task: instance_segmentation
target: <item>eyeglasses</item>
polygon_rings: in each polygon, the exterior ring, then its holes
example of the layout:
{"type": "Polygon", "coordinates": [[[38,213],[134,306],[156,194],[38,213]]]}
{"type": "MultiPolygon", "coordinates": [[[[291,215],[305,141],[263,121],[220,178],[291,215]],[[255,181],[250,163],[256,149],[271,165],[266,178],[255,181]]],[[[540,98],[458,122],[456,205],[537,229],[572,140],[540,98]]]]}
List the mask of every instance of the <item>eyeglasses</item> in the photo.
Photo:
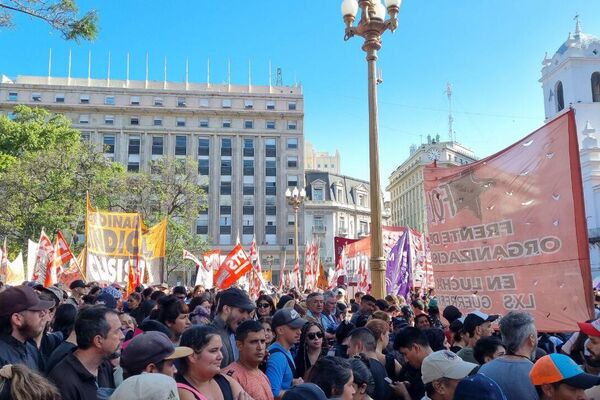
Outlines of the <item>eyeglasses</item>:
{"type": "Polygon", "coordinates": [[[259,305],[258,303],[258,308],[268,308],[272,306],[268,303],[260,303],[259,305]]]}
{"type": "Polygon", "coordinates": [[[311,332],[313,333],[308,333],[307,336],[309,340],[315,340],[316,338],[320,339],[323,338],[323,333],[319,332],[311,332]]]}

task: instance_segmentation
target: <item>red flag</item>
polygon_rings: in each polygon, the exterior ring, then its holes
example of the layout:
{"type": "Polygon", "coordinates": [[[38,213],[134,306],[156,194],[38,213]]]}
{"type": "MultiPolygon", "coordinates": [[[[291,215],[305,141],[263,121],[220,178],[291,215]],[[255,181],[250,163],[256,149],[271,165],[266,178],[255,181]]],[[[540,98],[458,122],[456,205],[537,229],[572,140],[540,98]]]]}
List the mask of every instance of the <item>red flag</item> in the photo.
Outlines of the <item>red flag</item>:
{"type": "Polygon", "coordinates": [[[293,276],[291,277],[292,281],[292,286],[293,286],[300,291],[301,289],[301,279],[299,267],[299,262],[297,259],[296,261],[293,268],[293,276]]]}
{"type": "Polygon", "coordinates": [[[54,257],[54,249],[50,239],[43,230],[42,230],[38,244],[38,248],[34,267],[33,280],[46,286],[49,286],[53,284],[50,269],[52,268],[54,257]]]}
{"type": "Polygon", "coordinates": [[[232,285],[244,275],[252,268],[252,263],[242,248],[241,244],[237,244],[229,254],[221,265],[216,275],[215,285],[220,289],[226,289],[232,285]]]}
{"type": "MultiPolygon", "coordinates": [[[[183,258],[189,260],[193,261],[196,265],[196,267],[198,267],[203,264],[201,261],[190,252],[184,249],[183,250],[183,258]]],[[[205,269],[207,268],[204,265],[205,269]]]]}
{"type": "Polygon", "coordinates": [[[54,284],[58,280],[58,276],[62,273],[64,266],[71,260],[75,258],[70,249],[61,231],[57,231],[57,236],[55,240],[55,244],[54,248],[55,250],[54,265],[52,271],[53,275],[54,284]],[[54,278],[55,273],[56,279],[54,278]]]}

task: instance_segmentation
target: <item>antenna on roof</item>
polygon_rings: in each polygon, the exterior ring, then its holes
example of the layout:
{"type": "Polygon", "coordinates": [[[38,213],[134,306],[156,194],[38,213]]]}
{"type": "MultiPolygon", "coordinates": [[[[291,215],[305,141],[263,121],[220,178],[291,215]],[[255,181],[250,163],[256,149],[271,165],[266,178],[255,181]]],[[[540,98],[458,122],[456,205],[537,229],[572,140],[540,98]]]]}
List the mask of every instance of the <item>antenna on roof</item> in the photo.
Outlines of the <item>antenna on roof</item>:
{"type": "Polygon", "coordinates": [[[277,87],[283,86],[282,72],[282,68],[280,67],[278,67],[276,71],[276,82],[275,86],[279,86],[277,87]]]}
{"type": "Polygon", "coordinates": [[[130,54],[131,53],[127,52],[126,67],[126,87],[129,87],[129,83],[130,67],[130,54]]]}
{"type": "Polygon", "coordinates": [[[149,70],[149,55],[147,51],[146,55],[145,72],[145,88],[148,88],[149,70]]]}
{"type": "Polygon", "coordinates": [[[187,91],[189,88],[189,58],[186,57],[186,62],[185,79],[185,87],[187,91]]]}
{"type": "Polygon", "coordinates": [[[48,80],[49,80],[51,76],[52,60],[52,50],[50,47],[49,51],[48,68],[48,80]]]}
{"type": "Polygon", "coordinates": [[[108,54],[108,58],[107,75],[107,87],[111,86],[110,85],[110,70],[111,58],[111,54],[109,50],[108,54]]]}
{"type": "Polygon", "coordinates": [[[71,49],[69,49],[68,66],[68,70],[67,85],[70,85],[71,77],[72,56],[72,52],[71,49]]]}
{"type": "Polygon", "coordinates": [[[90,86],[91,80],[91,48],[88,52],[88,86],[90,86]]]}
{"type": "Polygon", "coordinates": [[[251,68],[251,60],[248,60],[248,84],[249,92],[253,91],[252,90],[252,85],[251,68]]]}
{"type": "Polygon", "coordinates": [[[167,58],[165,55],[164,60],[164,75],[163,88],[166,89],[167,87],[167,58]]]}
{"type": "Polygon", "coordinates": [[[453,90],[452,86],[450,82],[447,82],[447,85],[445,93],[447,94],[449,107],[448,122],[448,133],[450,141],[453,142],[455,141],[454,133],[453,128],[452,104],[452,94],[453,90]]]}
{"type": "Polygon", "coordinates": [[[208,58],[207,61],[207,88],[210,88],[210,58],[208,58]]]}

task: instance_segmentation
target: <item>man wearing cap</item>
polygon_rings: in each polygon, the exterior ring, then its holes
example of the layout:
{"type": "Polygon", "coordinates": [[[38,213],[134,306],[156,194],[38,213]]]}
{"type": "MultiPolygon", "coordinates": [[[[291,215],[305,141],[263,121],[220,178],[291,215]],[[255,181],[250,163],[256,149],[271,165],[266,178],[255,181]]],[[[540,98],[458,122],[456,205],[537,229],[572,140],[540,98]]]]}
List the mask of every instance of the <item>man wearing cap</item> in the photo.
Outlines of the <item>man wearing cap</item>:
{"type": "Polygon", "coordinates": [[[454,394],[454,400],[507,400],[505,394],[495,381],[484,375],[480,374],[476,374],[468,377],[460,381],[456,387],[454,394]]]}
{"type": "Polygon", "coordinates": [[[193,351],[191,348],[182,346],[175,347],[167,335],[161,332],[155,331],[150,331],[139,334],[130,341],[127,346],[121,353],[120,364],[124,371],[124,377],[126,378],[143,373],[159,373],[173,378],[177,370],[174,364],[174,360],[192,355],[193,351]]]}
{"type": "Polygon", "coordinates": [[[600,377],[590,374],[585,373],[571,358],[562,354],[555,353],[541,357],[534,365],[529,374],[532,383],[535,387],[538,394],[541,400],[584,400],[588,398],[584,391],[600,384],[600,377]]]}
{"type": "Polygon", "coordinates": [[[489,315],[484,313],[479,310],[476,310],[466,316],[463,325],[463,330],[467,333],[468,339],[467,345],[460,350],[457,354],[460,357],[465,361],[477,364],[477,361],[472,353],[475,345],[480,338],[490,336],[494,333],[491,323],[500,317],[497,315],[489,315]]]}
{"type": "Polygon", "coordinates": [[[82,297],[87,294],[88,290],[87,286],[83,280],[75,280],[68,286],[71,292],[71,296],[65,302],[78,307],[83,303],[82,297]]]}
{"type": "MultiPolygon", "coordinates": [[[[589,337],[585,343],[585,350],[590,354],[586,358],[586,364],[593,363],[600,363],[600,320],[597,319],[591,322],[577,322],[581,332],[589,337]]],[[[594,400],[600,399],[600,386],[596,386],[585,391],[589,399],[594,400]]]]}
{"type": "Polygon", "coordinates": [[[174,379],[167,376],[158,376],[155,374],[144,374],[131,377],[123,381],[111,396],[109,400],[179,400],[177,385],[174,379]]]}
{"type": "Polygon", "coordinates": [[[222,351],[223,359],[221,363],[221,368],[223,368],[239,358],[239,353],[236,346],[235,339],[235,332],[239,324],[250,318],[250,313],[256,308],[255,303],[251,301],[245,292],[237,288],[230,288],[219,293],[217,303],[216,314],[212,324],[218,331],[223,343],[222,351]]]}
{"type": "Polygon", "coordinates": [[[448,350],[442,350],[430,354],[424,359],[421,366],[422,380],[425,385],[426,396],[431,400],[452,400],[454,397],[454,392],[459,381],[468,376],[478,365],[464,361],[454,353],[448,350]]]}
{"type": "Polygon", "coordinates": [[[33,289],[27,286],[15,286],[0,292],[0,367],[9,364],[23,364],[36,371],[43,371],[43,363],[39,352],[32,339],[43,333],[46,321],[46,312],[55,305],[54,301],[41,300],[33,289]]]}
{"type": "Polygon", "coordinates": [[[276,336],[276,342],[269,347],[269,358],[267,362],[266,373],[270,383],[272,392],[275,398],[281,398],[285,392],[295,385],[302,383],[302,378],[293,379],[295,372],[295,366],[294,359],[289,350],[292,346],[300,340],[301,329],[307,321],[301,318],[299,314],[294,309],[284,308],[275,313],[272,318],[272,329],[276,336]]]}

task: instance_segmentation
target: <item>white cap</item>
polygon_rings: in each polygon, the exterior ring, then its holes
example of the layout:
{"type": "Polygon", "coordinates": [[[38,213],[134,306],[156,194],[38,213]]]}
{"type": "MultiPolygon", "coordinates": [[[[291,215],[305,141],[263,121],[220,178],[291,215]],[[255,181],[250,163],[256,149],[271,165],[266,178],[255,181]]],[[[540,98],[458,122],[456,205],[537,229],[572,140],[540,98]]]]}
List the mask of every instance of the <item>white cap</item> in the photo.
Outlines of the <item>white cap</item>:
{"type": "Polygon", "coordinates": [[[426,384],[438,379],[444,378],[455,379],[462,379],[469,375],[478,365],[463,361],[458,355],[448,350],[441,350],[430,354],[424,359],[421,368],[423,384],[426,384]]]}
{"type": "Polygon", "coordinates": [[[178,392],[175,380],[171,377],[160,373],[144,373],[139,375],[133,376],[123,381],[111,396],[109,400],[179,400],[178,392]]]}

